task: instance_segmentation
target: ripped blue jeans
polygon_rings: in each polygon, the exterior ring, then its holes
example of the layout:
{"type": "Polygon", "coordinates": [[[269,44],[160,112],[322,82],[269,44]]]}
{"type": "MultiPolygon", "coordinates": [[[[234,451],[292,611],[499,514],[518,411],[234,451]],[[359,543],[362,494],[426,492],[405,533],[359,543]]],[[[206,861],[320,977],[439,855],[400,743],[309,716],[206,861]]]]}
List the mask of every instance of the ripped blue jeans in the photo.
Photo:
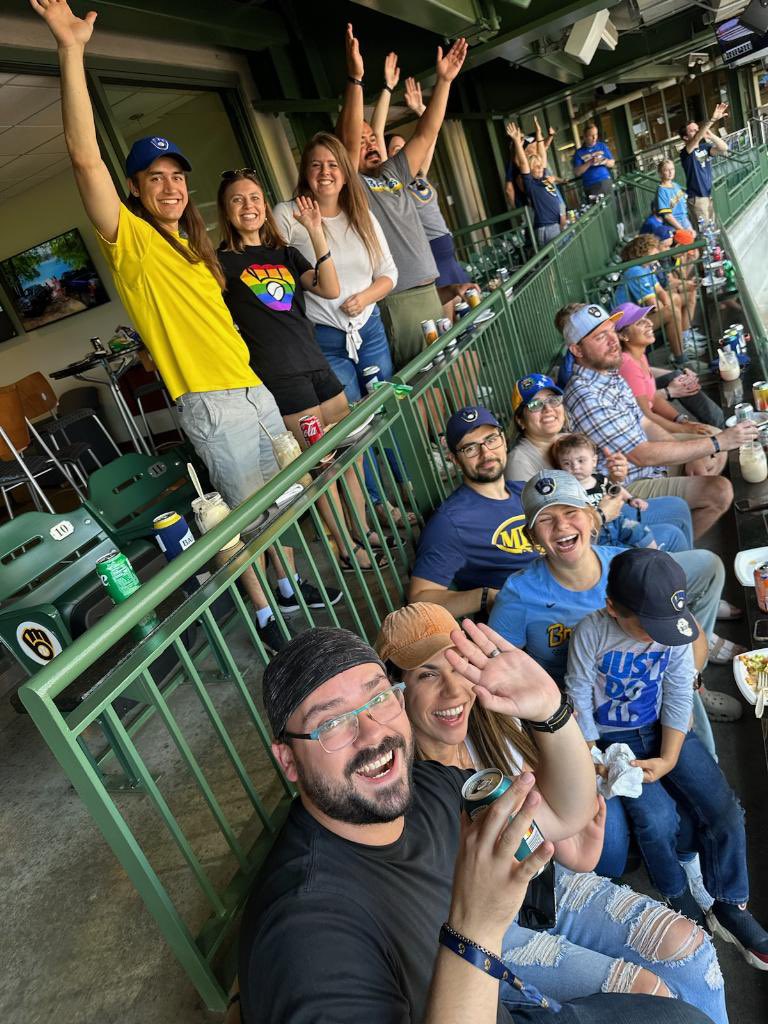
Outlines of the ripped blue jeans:
{"type": "MultiPolygon", "coordinates": [[[[702,930],[664,905],[592,873],[575,873],[555,864],[556,925],[548,931],[534,931],[512,924],[504,936],[501,957],[527,985],[561,1003],[599,992],[672,994],[707,1014],[715,1024],[727,1024],[723,979],[712,942],[702,930]],[[654,977],[643,976],[642,968],[654,977]]],[[[514,1013],[515,1007],[526,1005],[526,995],[506,983],[501,986],[502,1001],[514,1013]]]]}

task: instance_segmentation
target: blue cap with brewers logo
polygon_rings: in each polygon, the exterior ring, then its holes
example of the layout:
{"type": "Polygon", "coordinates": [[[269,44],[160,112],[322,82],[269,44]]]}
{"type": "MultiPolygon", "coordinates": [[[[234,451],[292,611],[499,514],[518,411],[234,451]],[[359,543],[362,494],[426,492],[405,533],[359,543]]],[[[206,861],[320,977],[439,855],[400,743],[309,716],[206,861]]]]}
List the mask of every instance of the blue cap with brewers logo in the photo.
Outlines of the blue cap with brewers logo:
{"type": "Polygon", "coordinates": [[[613,558],[610,565],[607,581],[607,596],[629,611],[635,614],[641,626],[655,642],[668,646],[679,646],[692,643],[699,635],[697,623],[687,608],[686,579],[684,570],[669,554],[658,549],[630,548],[613,558]]]}
{"type": "Polygon", "coordinates": [[[140,139],[133,143],[126,160],[126,174],[129,178],[141,171],[146,170],[156,159],[166,156],[174,157],[185,171],[191,171],[191,164],[174,143],[164,137],[154,136],[140,139]]]}
{"type": "Polygon", "coordinates": [[[563,338],[568,345],[576,344],[603,323],[617,320],[621,318],[621,313],[611,314],[603,307],[597,304],[587,304],[574,311],[566,320],[562,329],[563,338]]]}
{"type": "Polygon", "coordinates": [[[542,390],[550,390],[559,395],[563,394],[561,388],[549,377],[543,374],[535,373],[517,380],[514,386],[512,394],[512,407],[514,413],[522,406],[530,401],[542,390]]]}
{"type": "Polygon", "coordinates": [[[501,429],[501,425],[493,414],[487,409],[483,407],[464,407],[452,415],[447,422],[445,434],[448,447],[451,452],[455,452],[461,439],[469,432],[481,426],[494,426],[501,429]]]}

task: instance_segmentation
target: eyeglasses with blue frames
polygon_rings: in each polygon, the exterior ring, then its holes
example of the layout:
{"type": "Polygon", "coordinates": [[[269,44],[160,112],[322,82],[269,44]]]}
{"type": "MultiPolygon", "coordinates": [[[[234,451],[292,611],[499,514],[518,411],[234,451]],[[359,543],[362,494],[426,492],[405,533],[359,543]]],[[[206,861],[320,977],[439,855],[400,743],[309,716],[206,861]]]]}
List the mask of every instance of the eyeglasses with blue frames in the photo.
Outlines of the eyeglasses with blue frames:
{"type": "Polygon", "coordinates": [[[546,407],[556,408],[562,405],[564,400],[562,395],[552,395],[545,398],[535,398],[526,403],[526,408],[530,411],[534,412],[539,411],[546,407]]]}
{"type": "Polygon", "coordinates": [[[327,753],[336,752],[354,743],[359,733],[359,716],[366,712],[371,719],[379,724],[386,724],[396,718],[404,709],[404,692],[406,684],[402,681],[378,693],[362,706],[322,723],[309,733],[297,733],[286,731],[282,732],[282,738],[317,740],[327,753]]]}

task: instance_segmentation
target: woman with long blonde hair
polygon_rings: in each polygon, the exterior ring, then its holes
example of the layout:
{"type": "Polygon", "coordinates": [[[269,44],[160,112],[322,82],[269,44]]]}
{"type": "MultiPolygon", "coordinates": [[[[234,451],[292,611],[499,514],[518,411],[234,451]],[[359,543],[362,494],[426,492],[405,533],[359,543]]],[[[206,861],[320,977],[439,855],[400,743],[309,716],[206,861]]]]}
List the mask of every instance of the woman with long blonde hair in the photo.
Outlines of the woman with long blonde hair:
{"type": "Polygon", "coordinates": [[[391,291],[397,280],[397,271],[382,230],[375,217],[370,213],[364,189],[342,143],[330,133],[320,132],[308,142],[302,154],[294,201],[277,204],[274,209],[275,222],[289,243],[309,258],[312,243],[302,225],[294,218],[297,203],[308,198],[317,203],[322,217],[322,227],[338,273],[341,294],[334,298],[307,295],[307,316],[313,323],[318,344],[342,384],[349,401],[358,401],[366,392],[363,369],[377,366],[379,380],[389,380],[393,372],[390,348],[376,303],[391,291]]]}

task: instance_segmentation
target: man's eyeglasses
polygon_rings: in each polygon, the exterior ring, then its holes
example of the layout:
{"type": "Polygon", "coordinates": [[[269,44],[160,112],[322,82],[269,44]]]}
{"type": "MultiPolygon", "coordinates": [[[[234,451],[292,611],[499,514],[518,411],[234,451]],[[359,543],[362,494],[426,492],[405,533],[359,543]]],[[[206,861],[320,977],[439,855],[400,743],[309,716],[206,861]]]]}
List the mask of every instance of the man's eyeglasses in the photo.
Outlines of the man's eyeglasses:
{"type": "Polygon", "coordinates": [[[372,720],[383,725],[395,719],[404,710],[404,692],[406,683],[400,682],[377,694],[362,706],[337,717],[324,722],[311,732],[302,734],[285,731],[281,735],[285,738],[316,740],[327,753],[336,752],[354,743],[359,733],[359,716],[366,712],[372,720]]]}
{"type": "Polygon", "coordinates": [[[258,177],[258,172],[252,168],[241,168],[239,169],[235,169],[223,171],[220,176],[222,180],[232,180],[243,177],[258,177]]]}
{"type": "Polygon", "coordinates": [[[479,454],[480,450],[484,448],[491,450],[497,449],[503,443],[503,435],[498,431],[488,435],[484,440],[477,442],[472,442],[462,447],[456,449],[457,453],[461,454],[467,457],[472,458],[479,454]]]}
{"type": "Polygon", "coordinates": [[[553,395],[546,398],[534,398],[526,404],[526,408],[533,413],[541,410],[546,407],[550,407],[554,408],[559,407],[563,404],[563,396],[559,395],[553,395]]]}

